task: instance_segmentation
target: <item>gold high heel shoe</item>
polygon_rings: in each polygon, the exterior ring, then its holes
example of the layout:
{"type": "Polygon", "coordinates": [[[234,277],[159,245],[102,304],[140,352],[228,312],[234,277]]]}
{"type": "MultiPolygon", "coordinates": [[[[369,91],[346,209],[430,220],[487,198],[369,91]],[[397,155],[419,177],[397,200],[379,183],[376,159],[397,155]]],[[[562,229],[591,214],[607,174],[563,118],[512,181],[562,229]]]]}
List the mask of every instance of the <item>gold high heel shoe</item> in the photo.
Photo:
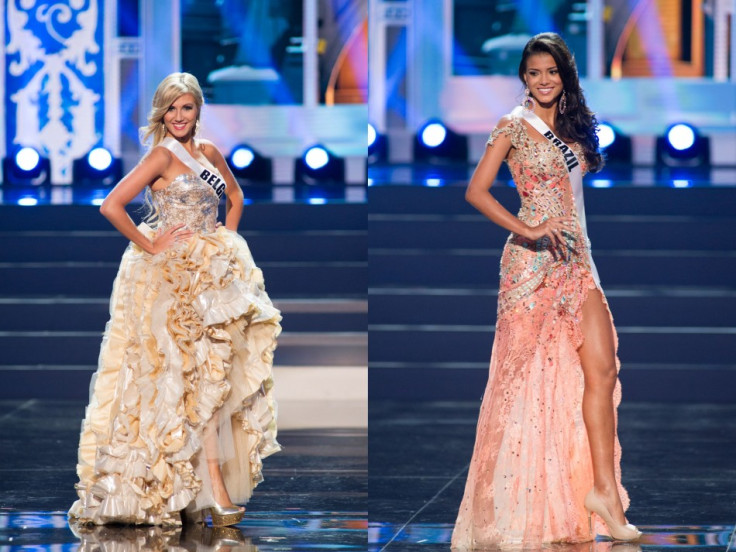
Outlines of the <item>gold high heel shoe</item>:
{"type": "Polygon", "coordinates": [[[591,489],[585,498],[584,505],[588,513],[589,527],[590,534],[592,535],[592,521],[591,517],[593,512],[600,516],[606,524],[613,539],[621,541],[634,541],[640,538],[642,534],[634,525],[630,524],[622,525],[614,521],[611,515],[605,505],[595,493],[595,489],[591,489]]]}
{"type": "Polygon", "coordinates": [[[220,506],[219,504],[215,503],[215,505],[209,509],[212,521],[212,527],[223,527],[236,524],[244,518],[245,509],[237,506],[227,507],[220,506]]]}

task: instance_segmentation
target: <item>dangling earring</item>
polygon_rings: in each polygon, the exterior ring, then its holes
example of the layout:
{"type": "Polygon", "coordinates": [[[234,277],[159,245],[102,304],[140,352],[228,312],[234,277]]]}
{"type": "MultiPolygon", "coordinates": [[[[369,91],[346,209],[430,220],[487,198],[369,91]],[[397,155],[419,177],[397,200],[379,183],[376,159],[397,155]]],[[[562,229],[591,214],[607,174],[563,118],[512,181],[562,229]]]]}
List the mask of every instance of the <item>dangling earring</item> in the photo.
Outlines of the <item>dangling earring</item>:
{"type": "Polygon", "coordinates": [[[195,123],[194,132],[195,137],[199,132],[200,128],[200,121],[198,118],[195,123]]]}
{"type": "Polygon", "coordinates": [[[567,106],[566,95],[566,93],[563,89],[563,92],[558,103],[558,110],[560,114],[564,114],[566,110],[567,106]]]}
{"type": "Polygon", "coordinates": [[[528,87],[525,87],[525,98],[522,103],[522,105],[526,110],[533,111],[535,104],[532,96],[528,87]]]}

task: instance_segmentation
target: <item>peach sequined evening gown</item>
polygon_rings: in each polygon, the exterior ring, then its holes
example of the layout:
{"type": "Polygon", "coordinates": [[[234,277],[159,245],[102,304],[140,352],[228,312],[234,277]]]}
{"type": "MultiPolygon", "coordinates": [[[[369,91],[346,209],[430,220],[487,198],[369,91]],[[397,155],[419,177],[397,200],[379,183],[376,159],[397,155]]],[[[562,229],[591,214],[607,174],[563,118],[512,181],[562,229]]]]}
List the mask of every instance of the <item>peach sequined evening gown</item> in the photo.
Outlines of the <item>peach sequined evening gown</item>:
{"type": "MultiPolygon", "coordinates": [[[[111,523],[179,525],[181,509],[195,512],[214,505],[206,460],[215,457],[220,463],[226,487],[234,503],[245,503],[261,479],[262,459],[280,449],[276,439],[275,403],[272,394],[272,361],[281,318],[265,291],[262,274],[242,237],[224,227],[215,228],[219,199],[214,191],[194,173],[185,173],[174,179],[167,187],[152,194],[159,216],[159,226],[166,228],[184,222],[196,235],[154,256],[131,243],[125,252],[113,288],[110,307],[111,316],[103,338],[97,371],[92,381],[90,402],[82,425],[77,472],[79,497],[68,514],[76,522],[99,524],[111,523]]],[[[139,228],[149,236],[154,231],[144,223],[139,228]]]]}
{"type": "MultiPolygon", "coordinates": [[[[577,349],[582,345],[581,310],[589,291],[597,287],[589,263],[589,244],[581,229],[571,187],[561,153],[522,122],[517,110],[508,124],[492,131],[489,144],[501,134],[508,135],[513,146],[507,160],[522,201],[518,217],[532,227],[551,217],[574,216],[576,223],[567,236],[569,259],[565,259],[553,252],[546,237],[534,242],[511,233],[502,254],[496,330],[488,380],[479,415],[475,444],[463,498],[452,537],[453,550],[479,550],[490,547],[532,547],[551,542],[583,542],[591,539],[583,498],[593,485],[593,472],[586,430],[582,414],[584,377],[577,349]]],[[[628,508],[629,498],[620,483],[620,444],[615,438],[616,478],[624,508],[628,508]]],[[[573,148],[585,171],[582,147],[573,144],[573,148]]],[[[621,393],[618,381],[614,393],[615,408],[620,403],[621,393]]],[[[597,523],[593,530],[607,535],[605,524],[597,523]]]]}

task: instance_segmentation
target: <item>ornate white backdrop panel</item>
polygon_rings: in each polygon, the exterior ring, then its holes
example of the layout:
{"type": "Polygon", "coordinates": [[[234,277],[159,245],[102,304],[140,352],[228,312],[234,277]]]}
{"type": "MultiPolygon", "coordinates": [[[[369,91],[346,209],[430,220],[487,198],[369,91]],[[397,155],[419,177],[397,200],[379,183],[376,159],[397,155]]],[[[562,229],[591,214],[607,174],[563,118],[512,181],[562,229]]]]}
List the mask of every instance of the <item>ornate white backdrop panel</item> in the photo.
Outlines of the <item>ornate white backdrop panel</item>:
{"type": "Polygon", "coordinates": [[[71,183],[73,160],[84,156],[92,147],[102,142],[104,127],[103,1],[99,0],[77,0],[55,1],[31,0],[6,0],[3,12],[5,139],[4,155],[21,146],[31,146],[50,159],[53,183],[71,183]]]}

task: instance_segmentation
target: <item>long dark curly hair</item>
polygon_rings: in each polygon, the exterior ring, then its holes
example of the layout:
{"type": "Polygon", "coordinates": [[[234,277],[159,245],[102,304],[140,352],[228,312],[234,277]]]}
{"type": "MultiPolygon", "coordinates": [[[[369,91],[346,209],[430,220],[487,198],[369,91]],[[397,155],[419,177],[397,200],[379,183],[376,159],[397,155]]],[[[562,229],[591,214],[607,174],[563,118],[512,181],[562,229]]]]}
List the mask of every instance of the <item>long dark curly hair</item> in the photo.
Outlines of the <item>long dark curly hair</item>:
{"type": "Polygon", "coordinates": [[[524,77],[528,58],[534,54],[547,53],[553,57],[560,75],[566,95],[566,109],[564,115],[560,114],[556,119],[556,130],[559,137],[568,142],[576,142],[582,145],[587,166],[590,172],[597,172],[604,166],[604,161],[599,151],[599,144],[597,134],[598,121],[592,111],[588,108],[580,85],[575,61],[573,56],[563,39],[556,33],[547,32],[536,35],[529,40],[524,48],[518,72],[520,80],[525,84],[524,77]]]}

